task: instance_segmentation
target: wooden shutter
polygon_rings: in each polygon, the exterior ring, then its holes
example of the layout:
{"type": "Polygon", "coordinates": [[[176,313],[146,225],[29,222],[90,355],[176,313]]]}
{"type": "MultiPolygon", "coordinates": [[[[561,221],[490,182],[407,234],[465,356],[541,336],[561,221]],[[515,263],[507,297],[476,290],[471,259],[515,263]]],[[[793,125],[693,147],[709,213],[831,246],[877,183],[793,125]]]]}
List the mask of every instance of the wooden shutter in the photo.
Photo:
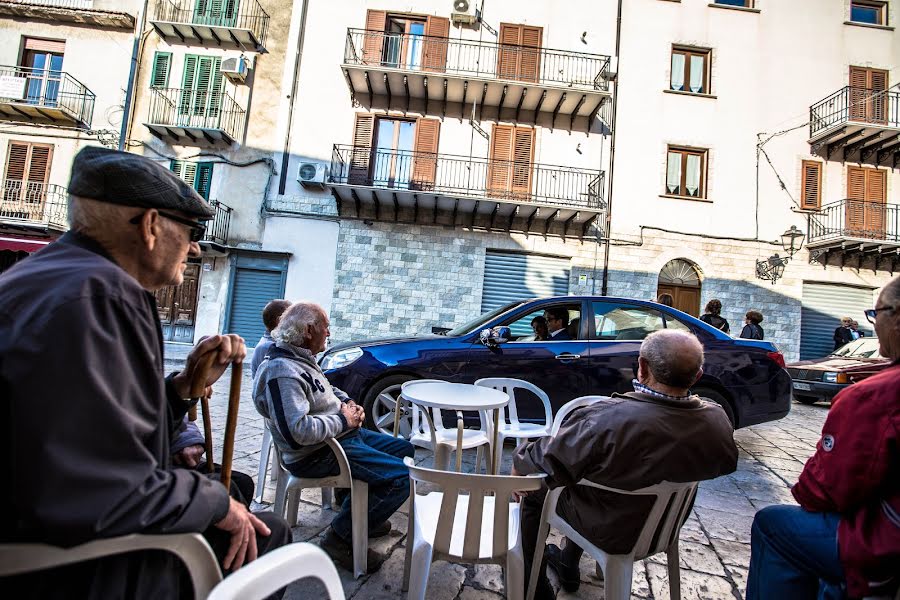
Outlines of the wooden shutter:
{"type": "Polygon", "coordinates": [[[875,169],[866,169],[866,192],[865,215],[865,227],[866,237],[880,239],[885,238],[885,213],[886,183],[886,171],[875,169]]]}
{"type": "Polygon", "coordinates": [[[450,24],[449,19],[441,17],[429,16],[426,21],[425,32],[426,39],[424,43],[422,65],[424,70],[440,72],[444,71],[446,67],[448,48],[448,41],[450,30],[450,24]]]}
{"type": "Polygon", "coordinates": [[[414,149],[415,153],[413,165],[411,187],[420,190],[434,190],[440,129],[440,121],[436,119],[418,118],[416,123],[414,149]]]}
{"type": "Polygon", "coordinates": [[[156,52],[154,56],[150,84],[150,88],[164,88],[168,87],[169,75],[171,63],[172,53],[164,52],[156,52]]]}
{"type": "Polygon", "coordinates": [[[193,101],[193,90],[195,83],[197,68],[198,56],[192,55],[186,55],[184,61],[181,98],[179,105],[179,114],[188,116],[191,112],[191,108],[193,101]]]}
{"type": "Polygon", "coordinates": [[[369,167],[372,151],[375,122],[374,115],[366,113],[357,113],[355,123],[352,140],[353,147],[350,154],[350,165],[348,183],[360,185],[370,185],[369,167]]]}
{"type": "Polygon", "coordinates": [[[205,162],[197,164],[194,188],[204,199],[209,200],[210,196],[211,181],[213,172],[213,163],[205,162]]]}
{"type": "Polygon", "coordinates": [[[500,78],[511,79],[530,82],[537,82],[540,74],[540,50],[542,42],[542,28],[535,26],[506,24],[501,23],[499,38],[500,47],[498,55],[497,73],[500,78]]]}
{"type": "Polygon", "coordinates": [[[518,80],[535,83],[538,82],[540,73],[540,56],[542,40],[542,27],[528,26],[522,25],[521,42],[519,72],[518,80]]]}
{"type": "Polygon", "coordinates": [[[386,26],[387,16],[386,10],[367,10],[365,32],[363,42],[363,53],[362,57],[364,64],[377,65],[381,63],[386,26]]]}
{"type": "Polygon", "coordinates": [[[849,110],[851,119],[864,121],[866,118],[866,100],[868,93],[868,69],[851,66],[849,79],[850,91],[849,99],[850,105],[849,110]]]}
{"type": "Polygon", "coordinates": [[[865,212],[867,185],[867,169],[860,167],[852,167],[848,167],[847,184],[846,222],[845,227],[848,231],[848,235],[855,237],[862,237],[865,229],[865,212]]]}
{"type": "Polygon", "coordinates": [[[31,50],[41,52],[46,52],[50,53],[63,54],[65,50],[65,41],[50,40],[30,38],[25,38],[24,45],[24,50],[31,50]]]}
{"type": "Polygon", "coordinates": [[[531,197],[531,187],[533,163],[534,129],[517,127],[514,132],[513,142],[513,161],[511,190],[514,196],[521,199],[525,199],[531,197]]]}
{"type": "Polygon", "coordinates": [[[509,79],[515,79],[518,71],[518,47],[521,35],[521,26],[505,24],[501,23],[499,38],[500,48],[499,46],[497,73],[498,78],[509,79]]]}
{"type": "Polygon", "coordinates": [[[8,153],[5,174],[3,201],[14,202],[25,201],[33,203],[42,202],[45,197],[46,187],[49,177],[49,171],[52,159],[53,146],[44,144],[33,144],[17,142],[9,142],[8,153]]]}
{"type": "Polygon", "coordinates": [[[489,160],[487,189],[488,187],[488,195],[505,197],[509,193],[512,177],[512,152],[515,127],[507,125],[494,125],[491,138],[491,148],[489,160]]]}
{"type": "Polygon", "coordinates": [[[819,209],[821,205],[821,189],[822,173],[821,169],[822,165],[820,162],[803,160],[802,165],[801,209],[819,209]]]}
{"type": "Polygon", "coordinates": [[[888,72],[881,70],[870,70],[869,75],[871,95],[871,104],[869,107],[869,121],[874,123],[887,124],[887,102],[888,98],[886,92],[888,85],[888,72]]]}

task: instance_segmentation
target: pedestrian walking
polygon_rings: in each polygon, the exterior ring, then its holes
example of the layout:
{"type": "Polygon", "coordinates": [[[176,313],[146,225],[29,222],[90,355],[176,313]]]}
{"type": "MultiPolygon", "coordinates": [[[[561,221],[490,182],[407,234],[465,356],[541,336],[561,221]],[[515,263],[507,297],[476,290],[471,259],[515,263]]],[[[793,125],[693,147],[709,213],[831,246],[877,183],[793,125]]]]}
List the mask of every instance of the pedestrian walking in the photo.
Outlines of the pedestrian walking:
{"type": "Polygon", "coordinates": [[[764,339],[764,332],[760,324],[763,320],[763,316],[759,311],[751,310],[745,314],[745,325],[741,331],[740,338],[759,340],[764,339]]]}
{"type": "Polygon", "coordinates": [[[840,326],[835,329],[833,336],[834,344],[834,350],[836,350],[845,344],[848,343],[854,339],[852,332],[851,325],[853,321],[850,317],[845,316],[841,318],[840,326]]]}
{"type": "Polygon", "coordinates": [[[730,329],[728,321],[720,316],[722,305],[721,301],[717,299],[712,299],[707,304],[705,308],[705,314],[700,317],[700,320],[726,333],[729,333],[730,329]]]}

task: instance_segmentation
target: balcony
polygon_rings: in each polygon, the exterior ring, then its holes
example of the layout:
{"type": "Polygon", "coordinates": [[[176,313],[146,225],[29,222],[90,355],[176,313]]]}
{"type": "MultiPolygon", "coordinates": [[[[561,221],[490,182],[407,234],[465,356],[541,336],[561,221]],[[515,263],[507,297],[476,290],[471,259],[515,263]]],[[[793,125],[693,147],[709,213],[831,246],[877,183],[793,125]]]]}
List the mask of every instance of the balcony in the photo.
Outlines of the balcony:
{"type": "Polygon", "coordinates": [[[513,45],[355,29],[348,29],[342,68],[354,99],[369,108],[468,118],[511,121],[534,124],[552,128],[559,126],[568,130],[589,130],[601,108],[610,96],[608,79],[610,66],[610,56],[513,45]]]}
{"type": "Polygon", "coordinates": [[[68,207],[67,200],[67,189],[58,185],[10,179],[4,179],[3,184],[3,194],[0,200],[0,227],[6,230],[32,230],[36,229],[62,231],[68,230],[67,212],[68,207]]]}
{"type": "Polygon", "coordinates": [[[270,17],[255,0],[229,0],[225,2],[217,2],[210,0],[156,0],[154,13],[150,23],[159,36],[169,42],[208,47],[212,46],[258,52],[264,52],[267,32],[270,17]]]}
{"type": "Polygon", "coordinates": [[[603,200],[604,172],[560,166],[492,160],[485,158],[378,149],[335,144],[329,177],[340,217],[414,224],[439,225],[496,231],[548,234],[582,238],[606,208],[603,200]]]}
{"type": "Polygon", "coordinates": [[[810,107],[810,142],[813,151],[827,159],[836,159],[842,162],[852,158],[855,162],[897,168],[900,163],[900,92],[892,91],[873,92],[869,89],[846,86],[810,107]]]}
{"type": "Polygon", "coordinates": [[[222,251],[227,244],[231,217],[233,209],[223,203],[216,200],[209,201],[215,212],[213,218],[207,222],[207,228],[201,244],[205,249],[214,248],[222,251]]]}
{"type": "Polygon", "coordinates": [[[94,93],[72,76],[64,72],[15,66],[0,66],[0,119],[7,120],[57,124],[90,129],[95,101],[94,93]]]}
{"type": "Polygon", "coordinates": [[[94,0],[0,0],[0,15],[4,15],[27,19],[35,19],[73,23],[92,26],[123,29],[133,29],[135,24],[134,16],[125,12],[94,9],[94,0]]]}
{"type": "Polygon", "coordinates": [[[241,140],[243,135],[246,111],[238,105],[232,97],[225,92],[174,88],[151,88],[148,118],[144,124],[153,135],[162,140],[172,144],[187,145],[229,146],[241,140]]]}
{"type": "Polygon", "coordinates": [[[900,262],[900,205],[877,202],[844,199],[822,207],[817,214],[810,215],[807,246],[810,252],[810,258],[825,265],[835,258],[840,266],[856,263],[858,269],[866,259],[875,258],[875,270],[882,268],[894,271],[895,261],[900,262]]]}

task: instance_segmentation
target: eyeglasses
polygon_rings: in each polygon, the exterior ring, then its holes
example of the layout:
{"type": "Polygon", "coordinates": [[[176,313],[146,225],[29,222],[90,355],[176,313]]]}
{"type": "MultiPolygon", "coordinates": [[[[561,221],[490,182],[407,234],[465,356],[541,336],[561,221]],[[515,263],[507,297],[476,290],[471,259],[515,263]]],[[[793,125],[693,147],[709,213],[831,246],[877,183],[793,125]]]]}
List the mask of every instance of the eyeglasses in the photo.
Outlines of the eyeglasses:
{"type": "MultiPolygon", "coordinates": [[[[184,218],[166,212],[158,211],[159,215],[175,222],[186,225],[190,228],[190,242],[200,242],[203,238],[207,228],[205,223],[184,218]]],[[[144,215],[141,214],[129,220],[131,224],[138,224],[144,215]]]]}
{"type": "Polygon", "coordinates": [[[896,306],[883,306],[883,307],[866,310],[865,309],[864,313],[867,319],[870,323],[875,324],[878,313],[888,311],[892,311],[896,309],[896,306]]]}

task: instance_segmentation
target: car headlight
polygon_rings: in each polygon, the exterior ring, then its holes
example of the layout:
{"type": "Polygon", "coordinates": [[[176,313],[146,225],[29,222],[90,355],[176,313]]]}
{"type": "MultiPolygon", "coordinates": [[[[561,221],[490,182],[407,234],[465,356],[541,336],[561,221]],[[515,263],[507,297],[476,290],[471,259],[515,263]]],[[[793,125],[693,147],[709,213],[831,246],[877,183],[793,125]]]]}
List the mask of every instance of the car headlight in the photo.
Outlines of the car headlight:
{"type": "Polygon", "coordinates": [[[823,381],[830,383],[850,383],[847,373],[828,372],[823,373],[823,381]]]}
{"type": "Polygon", "coordinates": [[[357,347],[343,349],[329,354],[323,357],[320,366],[323,371],[332,370],[344,367],[351,364],[363,356],[363,352],[361,348],[357,347]]]}

